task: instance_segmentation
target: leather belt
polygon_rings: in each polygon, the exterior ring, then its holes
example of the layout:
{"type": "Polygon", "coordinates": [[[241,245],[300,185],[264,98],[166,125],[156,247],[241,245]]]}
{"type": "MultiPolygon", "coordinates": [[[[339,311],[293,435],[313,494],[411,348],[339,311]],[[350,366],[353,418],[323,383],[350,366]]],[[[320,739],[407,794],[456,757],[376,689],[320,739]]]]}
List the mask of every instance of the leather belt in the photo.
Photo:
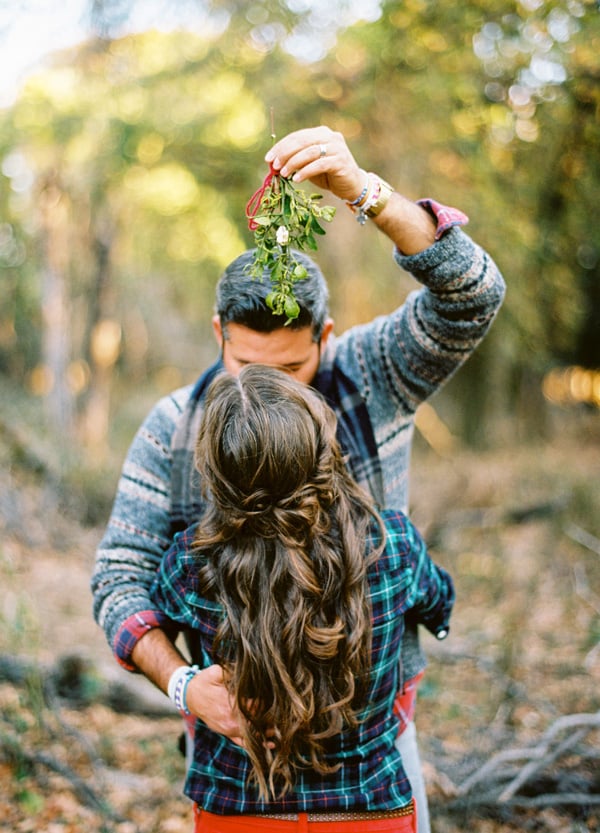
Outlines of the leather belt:
{"type": "MultiPolygon", "coordinates": [[[[412,798],[409,803],[403,807],[389,810],[362,811],[316,812],[310,812],[306,814],[308,822],[352,821],[385,819],[409,816],[414,814],[414,801],[412,798]]],[[[291,814],[260,814],[255,817],[262,818],[277,819],[283,821],[298,821],[299,814],[289,813],[291,814]]]]}

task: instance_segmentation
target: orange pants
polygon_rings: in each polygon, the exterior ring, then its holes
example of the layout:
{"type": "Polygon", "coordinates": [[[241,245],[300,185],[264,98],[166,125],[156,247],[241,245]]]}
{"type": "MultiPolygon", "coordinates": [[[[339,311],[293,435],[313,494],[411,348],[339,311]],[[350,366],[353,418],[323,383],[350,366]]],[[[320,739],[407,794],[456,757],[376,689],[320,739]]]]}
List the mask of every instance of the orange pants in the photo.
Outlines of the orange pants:
{"type": "Polygon", "coordinates": [[[195,805],[195,824],[194,833],[252,833],[257,830],[266,833],[361,833],[366,830],[370,833],[417,833],[417,816],[416,811],[411,815],[393,818],[366,819],[342,821],[309,821],[306,813],[298,813],[298,820],[283,820],[244,815],[216,815],[200,809],[195,805]]]}

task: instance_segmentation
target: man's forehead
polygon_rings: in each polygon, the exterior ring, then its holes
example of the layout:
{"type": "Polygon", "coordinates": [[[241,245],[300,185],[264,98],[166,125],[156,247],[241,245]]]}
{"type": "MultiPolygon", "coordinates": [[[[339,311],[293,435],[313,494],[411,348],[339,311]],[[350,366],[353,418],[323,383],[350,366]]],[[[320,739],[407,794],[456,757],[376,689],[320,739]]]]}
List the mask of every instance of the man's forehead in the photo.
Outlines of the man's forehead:
{"type": "Polygon", "coordinates": [[[282,364],[281,357],[287,357],[285,363],[292,363],[303,359],[309,354],[314,343],[311,328],[307,327],[294,330],[286,328],[280,328],[267,333],[259,332],[238,324],[229,324],[227,328],[226,344],[232,356],[245,362],[258,362],[268,364],[274,363],[282,364]]]}

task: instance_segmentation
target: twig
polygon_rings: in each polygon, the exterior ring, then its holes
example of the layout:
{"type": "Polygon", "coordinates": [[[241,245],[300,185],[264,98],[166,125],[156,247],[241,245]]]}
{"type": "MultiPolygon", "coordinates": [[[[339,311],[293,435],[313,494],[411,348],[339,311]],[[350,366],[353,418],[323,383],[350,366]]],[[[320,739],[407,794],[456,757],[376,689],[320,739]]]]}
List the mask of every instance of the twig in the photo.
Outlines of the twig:
{"type": "Polygon", "coordinates": [[[545,794],[533,797],[517,797],[510,802],[511,806],[527,808],[553,806],[576,805],[586,806],[587,805],[600,805],[600,795],[573,792],[569,793],[563,793],[545,794]]]}
{"type": "Polygon", "coordinates": [[[600,615],[600,600],[591,591],[587,577],[585,566],[581,564],[576,564],[574,567],[574,580],[576,593],[594,609],[597,614],[600,615]]]}
{"type": "MultiPolygon", "coordinates": [[[[515,796],[503,805],[511,808],[528,809],[544,807],[573,805],[578,806],[600,806],[600,795],[587,793],[569,792],[567,793],[546,793],[533,797],[515,796]]],[[[458,799],[452,800],[446,805],[451,811],[465,808],[484,807],[488,808],[497,807],[497,799],[494,793],[488,793],[481,795],[474,795],[462,796],[458,799]]]]}
{"type": "Polygon", "coordinates": [[[564,529],[565,534],[573,540],[600,556],[600,539],[585,530],[574,524],[568,524],[564,529]]]}
{"type": "Polygon", "coordinates": [[[600,656],[600,642],[598,642],[587,654],[584,660],[584,667],[589,671],[596,662],[598,657],[600,656]]]}
{"type": "MultiPolygon", "coordinates": [[[[541,745],[539,756],[537,760],[529,762],[502,792],[499,797],[499,802],[503,803],[511,799],[516,793],[535,773],[551,764],[565,752],[581,740],[586,734],[590,730],[586,728],[578,731],[573,735],[567,738],[552,751],[544,755],[544,744],[541,745]]],[[[549,744],[545,744],[546,751],[549,744]]]]}
{"type": "Polygon", "coordinates": [[[2,733],[2,746],[7,750],[9,755],[32,765],[41,765],[59,774],[70,782],[76,795],[87,806],[97,811],[114,821],[121,822],[125,820],[120,816],[108,805],[104,799],[68,766],[60,762],[53,757],[43,752],[31,752],[24,748],[17,737],[11,734],[2,733]]]}
{"type": "MultiPolygon", "coordinates": [[[[97,749],[83,733],[78,730],[66,721],[63,716],[60,704],[57,699],[54,686],[51,682],[47,688],[46,692],[48,709],[56,721],[63,734],[74,739],[78,744],[87,756],[95,776],[100,780],[102,779],[102,773],[105,768],[104,763],[97,749]]],[[[47,731],[51,733],[52,729],[49,725],[47,720],[42,716],[43,723],[47,731]]]]}
{"type": "MultiPolygon", "coordinates": [[[[564,716],[556,720],[545,733],[540,742],[536,746],[522,749],[509,749],[498,753],[491,758],[457,788],[457,795],[466,796],[471,792],[474,786],[489,778],[490,774],[496,772],[505,763],[526,759],[526,763],[498,797],[497,802],[506,803],[513,799],[517,790],[536,772],[553,761],[574,745],[589,731],[600,726],[600,711],[593,714],[576,714],[564,716]],[[550,746],[558,734],[569,729],[581,729],[566,740],[550,753],[550,746]]],[[[498,775],[496,780],[501,780],[502,776],[498,775]]]]}
{"type": "Polygon", "coordinates": [[[60,703],[86,704],[101,703],[118,713],[135,714],[152,718],[174,717],[176,713],[167,697],[159,694],[155,697],[138,690],[128,678],[100,683],[89,691],[86,691],[86,678],[93,675],[93,666],[82,663],[75,657],[73,664],[70,656],[59,657],[53,666],[49,667],[22,657],[0,654],[0,682],[8,682],[19,687],[27,685],[34,679],[39,680],[44,705],[49,706],[55,698],[60,703]],[[70,686],[67,692],[57,691],[57,681],[63,672],[65,663],[70,663],[70,686]]]}
{"type": "Polygon", "coordinates": [[[510,749],[497,753],[490,758],[484,765],[480,767],[457,788],[457,795],[461,796],[469,794],[473,787],[482,781],[486,780],[489,775],[505,763],[523,760],[525,758],[530,758],[532,750],[526,748],[524,749],[510,749]]]}

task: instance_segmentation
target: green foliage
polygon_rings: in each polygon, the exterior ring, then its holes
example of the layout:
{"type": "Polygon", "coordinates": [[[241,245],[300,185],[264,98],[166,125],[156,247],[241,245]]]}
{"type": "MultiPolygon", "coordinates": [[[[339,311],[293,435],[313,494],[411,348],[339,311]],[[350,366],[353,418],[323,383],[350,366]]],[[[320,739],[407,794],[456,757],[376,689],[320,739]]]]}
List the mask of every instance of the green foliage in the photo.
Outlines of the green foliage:
{"type": "MultiPolygon", "coordinates": [[[[464,209],[472,221],[467,231],[493,255],[507,278],[508,294],[498,320],[475,361],[470,360],[446,393],[479,404],[462,410],[470,424],[489,427],[502,412],[512,416],[520,404],[527,411],[526,390],[518,381],[530,374],[539,386],[543,374],[553,365],[577,361],[588,367],[600,367],[600,320],[598,314],[600,239],[597,224],[589,222],[598,188],[600,150],[598,76],[591,54],[600,44],[600,17],[591,2],[565,8],[559,3],[544,3],[529,11],[514,2],[476,2],[442,7],[417,1],[409,3],[384,2],[382,17],[372,25],[352,28],[341,35],[336,50],[337,62],[322,67],[339,86],[337,101],[343,104],[345,121],[352,115],[359,158],[364,158],[409,197],[431,196],[464,209]]],[[[396,280],[377,269],[378,297],[391,298],[396,280]]],[[[349,270],[369,268],[355,251],[345,262],[349,270]]],[[[469,426],[457,424],[454,430],[464,435],[469,426]]]]}
{"type": "Polygon", "coordinates": [[[249,270],[253,279],[262,281],[267,271],[273,286],[264,299],[275,315],[287,315],[288,323],[299,316],[300,308],[294,294],[293,287],[296,282],[306,278],[307,270],[295,257],[293,249],[316,251],[318,247],[315,236],[326,234],[319,221],[331,222],[337,209],[330,206],[319,206],[322,194],[309,195],[295,186],[290,178],[269,174],[263,188],[257,193],[259,200],[256,212],[250,219],[250,224],[254,231],[256,254],[249,270]]]}
{"type": "MultiPolygon", "coordinates": [[[[314,62],[296,60],[281,48],[310,25],[310,10],[297,14],[276,0],[249,4],[226,0],[206,5],[207,16],[229,12],[227,27],[205,26],[206,35],[154,32],[112,40],[96,39],[57,58],[53,66],[28,81],[13,107],[0,112],[0,211],[0,370],[48,402],[62,383],[64,401],[55,403],[55,411],[71,415],[79,437],[96,430],[98,402],[103,402],[105,423],[114,426],[123,408],[133,409],[130,393],[158,389],[178,371],[182,383],[191,380],[214,350],[210,328],[215,283],[220,271],[252,241],[242,207],[256,186],[269,135],[269,113],[273,111],[278,135],[320,122],[344,133],[359,164],[381,174],[410,199],[428,195],[463,208],[472,220],[467,230],[490,251],[507,277],[508,293],[503,310],[476,361],[469,362],[447,394],[479,403],[471,423],[489,424],[491,402],[513,413],[524,376],[539,378],[550,367],[565,361],[600,367],[600,240],[595,215],[600,172],[600,100],[598,80],[599,16],[592,2],[527,4],[501,0],[439,5],[417,0],[382,2],[380,18],[341,29],[324,59],[314,62]],[[98,352],[98,328],[109,320],[122,335],[112,360],[98,352]],[[62,321],[51,318],[57,304],[62,305],[62,321]],[[129,400],[109,400],[120,390],[129,400]]],[[[311,253],[319,240],[318,262],[327,276],[338,330],[391,310],[414,285],[392,265],[388,243],[369,226],[362,230],[344,213],[323,238],[320,219],[304,206],[304,242],[311,253]]],[[[278,224],[260,221],[258,240],[267,268],[282,268],[270,301],[282,310],[293,294],[294,265],[275,244],[278,224]]],[[[104,6],[125,15],[129,3],[116,1],[104,6]]],[[[137,395],[141,415],[149,402],[137,395]]]]}
{"type": "Polygon", "coordinates": [[[16,798],[22,808],[28,816],[33,815],[41,811],[45,803],[43,796],[35,790],[25,789],[17,793],[16,798]]]}

